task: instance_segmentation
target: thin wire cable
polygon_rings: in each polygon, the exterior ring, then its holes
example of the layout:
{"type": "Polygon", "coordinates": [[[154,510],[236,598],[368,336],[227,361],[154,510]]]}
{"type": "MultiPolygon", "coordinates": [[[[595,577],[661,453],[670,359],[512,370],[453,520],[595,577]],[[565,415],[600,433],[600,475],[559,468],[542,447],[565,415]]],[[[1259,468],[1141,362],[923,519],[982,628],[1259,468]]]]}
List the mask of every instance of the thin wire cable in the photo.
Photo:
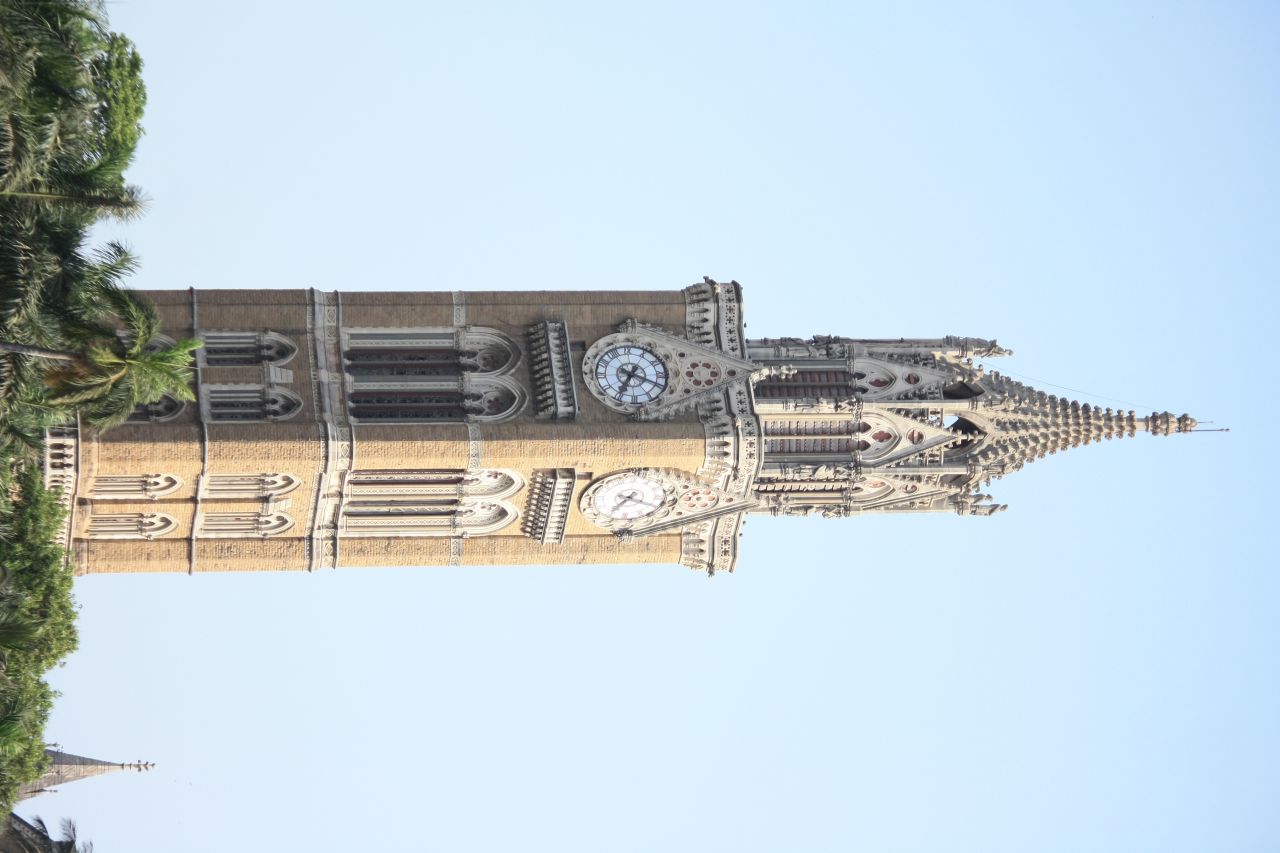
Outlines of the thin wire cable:
{"type": "Polygon", "coordinates": [[[1060,385],[1042,380],[1009,370],[1000,370],[1001,373],[1021,378],[1037,385],[1043,385],[1070,392],[1088,397],[1122,403],[1128,407],[1136,409],[1145,409],[1151,411],[1161,411],[1158,407],[1148,405],[1083,390],[1060,385]]]}

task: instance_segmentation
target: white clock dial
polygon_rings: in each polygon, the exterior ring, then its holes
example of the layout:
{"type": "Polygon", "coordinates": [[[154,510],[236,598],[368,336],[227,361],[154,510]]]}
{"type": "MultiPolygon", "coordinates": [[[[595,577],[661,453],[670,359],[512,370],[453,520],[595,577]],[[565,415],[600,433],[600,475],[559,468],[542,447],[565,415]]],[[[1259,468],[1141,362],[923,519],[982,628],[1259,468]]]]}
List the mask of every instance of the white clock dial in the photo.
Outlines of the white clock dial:
{"type": "Polygon", "coordinates": [[[667,388],[668,374],[666,366],[662,359],[646,347],[633,344],[622,344],[611,347],[601,354],[595,365],[594,378],[602,390],[612,399],[628,405],[639,405],[653,401],[667,388]]]}
{"type": "Polygon", "coordinates": [[[592,505],[597,512],[610,519],[623,521],[644,518],[662,509],[666,501],[667,491],[665,484],[661,480],[638,473],[626,473],[612,476],[601,482],[593,491],[591,498],[592,505]]]}

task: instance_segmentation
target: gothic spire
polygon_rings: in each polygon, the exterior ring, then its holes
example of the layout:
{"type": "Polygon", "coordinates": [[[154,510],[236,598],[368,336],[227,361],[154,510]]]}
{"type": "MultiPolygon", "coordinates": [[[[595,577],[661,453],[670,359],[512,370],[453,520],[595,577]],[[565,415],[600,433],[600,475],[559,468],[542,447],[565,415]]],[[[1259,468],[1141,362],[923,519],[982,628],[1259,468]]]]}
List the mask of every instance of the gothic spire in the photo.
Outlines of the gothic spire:
{"type": "Polygon", "coordinates": [[[990,340],[966,337],[883,340],[818,336],[805,340],[786,338],[747,341],[750,354],[762,367],[755,376],[755,410],[762,420],[765,454],[755,489],[767,512],[791,514],[818,512],[830,518],[873,510],[956,512],[967,515],[990,515],[1005,508],[979,492],[981,487],[1037,459],[1083,445],[1147,432],[1158,435],[1189,432],[1198,427],[1195,418],[1159,411],[1141,418],[1135,411],[1116,410],[1051,395],[973,363],[975,359],[1011,353],[990,340]]]}
{"type": "Polygon", "coordinates": [[[978,383],[986,390],[985,401],[972,413],[959,416],[969,432],[976,425],[982,434],[974,443],[970,457],[990,475],[999,476],[1044,456],[1099,441],[1133,436],[1139,431],[1160,435],[1190,432],[1198,426],[1197,420],[1186,414],[1176,416],[1169,412],[1156,412],[1140,418],[1134,410],[1114,410],[1048,394],[1007,378],[995,371],[978,377],[978,383]]]}
{"type": "Polygon", "coordinates": [[[47,771],[38,779],[28,783],[18,790],[17,800],[21,801],[55,791],[58,786],[83,779],[129,769],[141,772],[151,769],[155,764],[148,762],[116,763],[72,754],[52,749],[46,749],[45,754],[50,758],[50,765],[47,771]]]}

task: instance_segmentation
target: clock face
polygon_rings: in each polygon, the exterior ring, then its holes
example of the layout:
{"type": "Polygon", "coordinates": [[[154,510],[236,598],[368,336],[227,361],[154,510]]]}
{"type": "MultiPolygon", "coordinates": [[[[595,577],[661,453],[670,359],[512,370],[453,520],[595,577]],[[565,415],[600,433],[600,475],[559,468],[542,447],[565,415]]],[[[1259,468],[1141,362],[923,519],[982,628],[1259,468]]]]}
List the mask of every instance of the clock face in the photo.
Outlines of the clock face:
{"type": "Polygon", "coordinates": [[[666,501],[667,489],[662,480],[639,473],[625,473],[612,476],[601,482],[592,492],[591,501],[593,508],[605,517],[615,520],[633,520],[646,517],[662,509],[666,501]]]}
{"type": "Polygon", "coordinates": [[[668,381],[667,369],[662,359],[646,347],[633,344],[622,344],[611,347],[601,354],[595,365],[594,378],[602,390],[612,399],[623,404],[638,405],[653,401],[666,389],[668,381]]]}

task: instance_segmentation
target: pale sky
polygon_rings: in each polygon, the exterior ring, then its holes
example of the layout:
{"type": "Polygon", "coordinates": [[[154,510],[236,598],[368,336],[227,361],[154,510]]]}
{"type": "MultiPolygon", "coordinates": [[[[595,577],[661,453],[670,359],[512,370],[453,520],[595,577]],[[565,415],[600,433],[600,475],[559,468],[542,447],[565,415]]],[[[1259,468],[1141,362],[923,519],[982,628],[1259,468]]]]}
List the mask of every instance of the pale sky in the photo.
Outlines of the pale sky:
{"type": "Polygon", "coordinates": [[[1232,432],[1128,439],[1056,455],[991,486],[1010,511],[992,518],[751,519],[736,574],[709,579],[676,566],[441,568],[187,577],[99,576],[78,580],[83,648],[52,678],[62,694],[47,735],[71,751],[158,768],[80,783],[19,808],[53,822],[69,815],[100,852],[350,850],[671,852],[836,851],[1269,851],[1280,848],[1280,598],[1262,442],[1277,413],[1269,376],[1280,269],[1280,7],[1266,3],[899,4],[192,3],[133,0],[108,5],[114,26],[134,38],[148,65],[147,133],[130,176],[155,199],[145,219],[116,229],[144,259],[137,287],[314,287],[324,289],[676,289],[707,276],[743,282],[750,335],[993,336],[1017,355],[990,365],[1047,390],[1110,406],[1192,413],[1232,432]]]}

